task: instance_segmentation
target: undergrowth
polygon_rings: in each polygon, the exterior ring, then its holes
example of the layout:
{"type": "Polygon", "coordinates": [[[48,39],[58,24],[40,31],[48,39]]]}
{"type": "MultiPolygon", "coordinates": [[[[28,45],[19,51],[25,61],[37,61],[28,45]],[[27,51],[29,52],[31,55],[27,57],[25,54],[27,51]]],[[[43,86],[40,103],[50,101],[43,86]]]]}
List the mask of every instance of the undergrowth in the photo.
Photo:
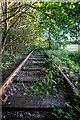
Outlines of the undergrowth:
{"type": "MultiPolygon", "coordinates": [[[[63,56],[65,57],[60,56],[60,58],[57,57],[58,56],[54,57],[51,56],[52,59],[46,60],[45,60],[48,64],[48,66],[49,64],[48,69],[42,71],[44,72],[46,76],[42,78],[42,79],[38,81],[38,79],[36,79],[36,81],[34,85],[29,88],[26,88],[23,83],[24,91],[24,95],[41,95],[39,94],[44,95],[55,95],[57,98],[59,94],[60,96],[60,92],[62,96],[63,97],[62,93],[63,95],[65,92],[65,86],[63,77],[61,76],[59,72],[54,65],[54,61],[59,65],[61,66],[62,68],[63,62],[65,67],[66,65],[66,70],[69,70],[68,66],[67,61],[68,61],[64,54],[63,56]],[[65,61],[66,61],[65,64],[64,61],[65,61]],[[55,59],[57,58],[57,60],[55,59]]],[[[55,104],[52,104],[53,111],[52,114],[56,120],[58,119],[63,120],[79,120],[79,116],[80,110],[79,106],[80,104],[78,96],[75,95],[74,97],[70,96],[72,100],[73,99],[75,102],[74,106],[70,101],[66,102],[65,103],[66,108],[67,106],[67,110],[65,110],[61,109],[59,105],[55,104]]],[[[74,73],[70,71],[70,73],[69,75],[75,74],[74,73]]],[[[73,61],[71,64],[72,65],[74,63],[75,66],[75,64],[73,61]]],[[[71,60],[68,58],[70,60],[69,63],[70,65],[71,60]]],[[[73,67],[71,66],[70,70],[73,67]]],[[[76,70],[78,70],[77,67],[76,70]]],[[[48,53],[49,55],[49,50],[48,53]]],[[[68,56],[68,52],[67,55],[68,56]]]]}
{"type": "Polygon", "coordinates": [[[2,71],[4,71],[8,69],[9,65],[14,64],[12,65],[17,64],[15,63],[19,61],[18,60],[22,59],[21,55],[26,55],[33,49],[29,47],[27,49],[23,49],[23,50],[12,54],[5,50],[2,55],[2,61],[1,65],[2,67],[2,71]]]}
{"type": "Polygon", "coordinates": [[[80,72],[79,65],[79,60],[80,56],[78,56],[79,54],[79,52],[74,52],[62,50],[46,50],[47,53],[52,59],[61,69],[66,75],[68,78],[69,76],[69,78],[74,85],[75,83],[75,86],[79,89],[80,89],[79,86],[80,86],[79,77],[79,70],[80,72]]]}
{"type": "Polygon", "coordinates": [[[49,67],[49,69],[43,70],[41,71],[44,72],[45,76],[45,78],[44,76],[41,80],[37,80],[36,78],[36,83],[30,88],[29,89],[25,89],[25,90],[24,94],[28,95],[27,94],[31,95],[36,94],[44,94],[53,95],[55,92],[55,94],[58,93],[58,89],[57,91],[58,85],[61,83],[59,82],[64,82],[64,81],[60,74],[59,73],[59,69],[58,71],[54,65],[51,60],[47,60],[46,62],[48,63],[49,67]]]}
{"type": "Polygon", "coordinates": [[[53,111],[52,114],[55,118],[56,120],[60,119],[58,120],[80,120],[79,116],[80,118],[79,113],[77,113],[73,106],[72,106],[67,102],[65,102],[65,106],[67,107],[67,110],[61,109],[59,105],[55,104],[56,105],[52,104],[53,111]]]}

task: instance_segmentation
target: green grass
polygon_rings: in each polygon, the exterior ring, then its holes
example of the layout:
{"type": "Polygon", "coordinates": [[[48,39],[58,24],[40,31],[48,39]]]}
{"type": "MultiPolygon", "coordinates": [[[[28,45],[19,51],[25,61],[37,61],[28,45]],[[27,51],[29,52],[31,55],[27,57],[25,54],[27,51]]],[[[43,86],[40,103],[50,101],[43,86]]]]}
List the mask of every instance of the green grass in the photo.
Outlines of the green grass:
{"type": "Polygon", "coordinates": [[[74,44],[75,45],[70,44],[72,45],[67,45],[65,48],[66,50],[71,51],[79,51],[80,45],[74,44]]]}

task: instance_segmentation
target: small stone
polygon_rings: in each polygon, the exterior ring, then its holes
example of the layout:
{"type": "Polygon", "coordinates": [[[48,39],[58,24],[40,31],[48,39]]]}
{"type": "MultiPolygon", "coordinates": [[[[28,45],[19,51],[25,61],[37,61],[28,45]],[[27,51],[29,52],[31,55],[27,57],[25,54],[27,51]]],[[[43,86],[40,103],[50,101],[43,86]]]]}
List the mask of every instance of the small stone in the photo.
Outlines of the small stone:
{"type": "Polygon", "coordinates": [[[10,89],[11,91],[13,90],[11,89],[10,89]]]}
{"type": "Polygon", "coordinates": [[[11,103],[12,102],[8,102],[9,106],[11,103]]]}
{"type": "Polygon", "coordinates": [[[14,88],[14,91],[16,91],[16,88],[14,88]]]}
{"type": "Polygon", "coordinates": [[[27,115],[29,113],[26,112],[25,114],[27,115]]]}
{"type": "Polygon", "coordinates": [[[31,113],[28,113],[29,116],[31,116],[31,113]]]}
{"type": "Polygon", "coordinates": [[[40,118],[40,115],[37,115],[37,118],[40,118]]]}
{"type": "Polygon", "coordinates": [[[20,113],[20,117],[23,117],[23,115],[24,114],[20,113]]]}
{"type": "Polygon", "coordinates": [[[19,80],[19,77],[16,79],[19,80]]]}
{"type": "Polygon", "coordinates": [[[8,94],[10,94],[10,91],[8,91],[8,94]]]}
{"type": "Polygon", "coordinates": [[[6,118],[5,114],[3,117],[4,118],[6,118]]]}
{"type": "Polygon", "coordinates": [[[13,95],[13,93],[10,94],[13,95]]]}
{"type": "Polygon", "coordinates": [[[53,97],[56,98],[56,96],[53,97]]]}
{"type": "Polygon", "coordinates": [[[20,91],[22,89],[19,88],[18,90],[20,91]]]}
{"type": "Polygon", "coordinates": [[[16,112],[16,114],[19,114],[19,112],[16,112]]]}
{"type": "Polygon", "coordinates": [[[32,114],[32,117],[36,116],[34,115],[36,114],[32,114]]]}

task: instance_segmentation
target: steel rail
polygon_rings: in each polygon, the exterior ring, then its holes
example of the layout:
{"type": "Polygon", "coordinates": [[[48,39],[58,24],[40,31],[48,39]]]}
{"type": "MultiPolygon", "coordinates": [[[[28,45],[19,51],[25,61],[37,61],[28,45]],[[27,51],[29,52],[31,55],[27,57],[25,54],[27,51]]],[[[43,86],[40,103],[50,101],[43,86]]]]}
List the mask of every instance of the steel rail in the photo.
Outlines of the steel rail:
{"type": "MultiPolygon", "coordinates": [[[[60,67],[57,66],[55,62],[54,63],[54,64],[63,76],[68,83],[71,87],[77,96],[78,95],[80,98],[79,91],[78,90],[68,78],[64,73],[63,71],[62,73],[62,69],[61,71],[60,67]]],[[[51,57],[47,54],[43,48],[42,48],[47,57],[51,59],[51,57]]]]}
{"type": "Polygon", "coordinates": [[[21,63],[10,75],[3,83],[0,89],[0,98],[3,99],[1,98],[4,93],[5,95],[6,90],[10,85],[13,81],[12,79],[14,78],[21,69],[21,68],[24,64],[29,58],[34,51],[33,49],[29,54],[21,63]]]}

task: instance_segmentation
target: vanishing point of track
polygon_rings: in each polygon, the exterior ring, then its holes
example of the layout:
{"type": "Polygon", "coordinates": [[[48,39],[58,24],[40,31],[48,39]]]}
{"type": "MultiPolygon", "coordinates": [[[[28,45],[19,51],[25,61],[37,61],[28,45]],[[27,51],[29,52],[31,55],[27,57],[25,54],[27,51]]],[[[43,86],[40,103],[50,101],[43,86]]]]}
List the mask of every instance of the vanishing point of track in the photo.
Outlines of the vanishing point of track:
{"type": "MultiPolygon", "coordinates": [[[[46,54],[44,50],[43,49],[44,55],[39,54],[36,54],[36,51],[40,51],[35,49],[36,50],[31,51],[29,54],[21,63],[12,73],[9,77],[5,80],[0,89],[0,95],[3,105],[3,112],[12,111],[19,110],[17,111],[24,110],[32,109],[37,110],[48,109],[48,110],[52,108],[52,104],[59,104],[61,108],[65,109],[64,103],[66,102],[65,96],[63,94],[63,97],[55,98],[55,95],[45,97],[47,96],[45,95],[37,95],[33,96],[25,95],[23,93],[24,90],[23,85],[24,84],[26,88],[28,87],[34,86],[32,85],[36,83],[35,82],[36,78],[38,81],[42,79],[45,75],[42,71],[43,69],[47,69],[48,68],[48,64],[43,60],[46,59],[50,59],[48,55],[46,54]]],[[[69,89],[71,89],[71,87],[76,90],[75,86],[72,84],[65,74],[61,71],[59,67],[54,63],[54,64],[56,67],[56,69],[59,69],[61,76],[62,74],[64,78],[69,85],[69,89]]]]}

